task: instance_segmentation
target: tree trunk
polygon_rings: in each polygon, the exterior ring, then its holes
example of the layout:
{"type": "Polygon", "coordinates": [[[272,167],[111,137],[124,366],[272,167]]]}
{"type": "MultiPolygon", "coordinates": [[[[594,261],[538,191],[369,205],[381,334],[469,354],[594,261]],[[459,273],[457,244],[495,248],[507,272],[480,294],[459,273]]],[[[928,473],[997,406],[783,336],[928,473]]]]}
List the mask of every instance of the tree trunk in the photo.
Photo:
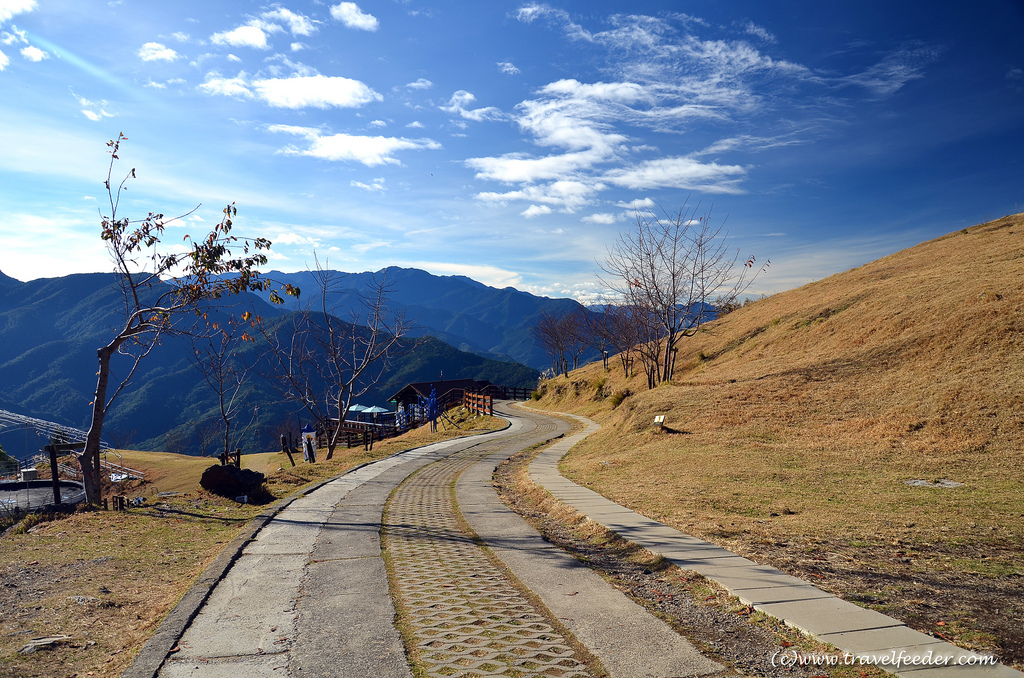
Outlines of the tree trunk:
{"type": "Polygon", "coordinates": [[[109,366],[111,357],[119,341],[98,349],[98,379],[92,407],[92,418],[84,450],[78,458],[83,475],[87,504],[98,507],[102,500],[100,456],[100,445],[102,428],[105,415],[106,395],[109,378],[109,366]]]}
{"type": "Polygon", "coordinates": [[[222,402],[221,410],[221,414],[224,424],[223,443],[224,453],[226,454],[230,452],[230,431],[231,425],[230,418],[226,414],[223,407],[223,403],[222,402]]]}

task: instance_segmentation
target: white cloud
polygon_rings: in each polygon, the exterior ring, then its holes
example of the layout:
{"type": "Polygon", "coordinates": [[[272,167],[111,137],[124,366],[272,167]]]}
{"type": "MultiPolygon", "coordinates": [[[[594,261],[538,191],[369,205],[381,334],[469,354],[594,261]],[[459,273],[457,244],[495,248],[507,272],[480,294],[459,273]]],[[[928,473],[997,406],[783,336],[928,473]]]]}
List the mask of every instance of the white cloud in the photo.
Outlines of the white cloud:
{"type": "Polygon", "coordinates": [[[367,126],[372,127],[382,128],[387,126],[386,122],[382,120],[372,120],[367,126]]]}
{"type": "Polygon", "coordinates": [[[402,164],[393,154],[403,150],[441,149],[441,144],[429,139],[412,139],[388,137],[376,137],[342,134],[324,136],[318,129],[284,125],[273,125],[268,127],[269,131],[303,136],[309,144],[307,148],[302,149],[290,146],[282,150],[283,154],[308,156],[333,161],[355,161],[371,167],[386,164],[402,164]]]}
{"type": "Polygon", "coordinates": [[[584,151],[575,153],[537,157],[528,156],[521,154],[509,154],[498,157],[469,158],[464,162],[468,167],[477,170],[476,178],[499,181],[503,183],[529,183],[560,178],[582,169],[590,168],[605,157],[601,152],[584,151]]]}
{"type": "Polygon", "coordinates": [[[752,22],[748,21],[743,30],[748,34],[752,35],[767,43],[773,44],[777,43],[777,38],[768,30],[760,26],[756,25],[752,22]]]}
{"type": "Polygon", "coordinates": [[[22,44],[28,44],[25,31],[19,30],[12,26],[10,32],[7,31],[0,33],[0,44],[9,45],[21,43],[22,44]]]}
{"type": "Polygon", "coordinates": [[[548,94],[572,100],[612,101],[626,104],[651,101],[652,97],[641,85],[630,82],[599,82],[590,84],[582,83],[574,79],[564,79],[549,84],[540,90],[542,94],[548,94]]]}
{"type": "Polygon", "coordinates": [[[499,288],[510,287],[519,287],[522,282],[521,274],[515,272],[489,265],[451,263],[445,262],[419,261],[410,261],[397,264],[429,271],[436,275],[459,275],[469,277],[486,285],[499,288]]]}
{"type": "Polygon", "coordinates": [[[294,52],[300,51],[306,47],[303,43],[297,42],[293,42],[290,46],[291,51],[294,52]]]}
{"type": "Polygon", "coordinates": [[[547,215],[552,213],[552,209],[546,205],[530,205],[527,209],[520,213],[520,214],[526,218],[532,218],[543,215],[547,215]]]}
{"type": "Polygon", "coordinates": [[[637,199],[630,202],[619,202],[614,205],[617,207],[627,210],[633,211],[638,210],[649,209],[655,206],[656,204],[654,200],[648,197],[649,198],[637,199]]]}
{"type": "Polygon", "coordinates": [[[497,120],[505,117],[497,107],[486,107],[474,109],[467,108],[477,99],[474,95],[467,91],[463,90],[459,90],[453,94],[446,106],[439,106],[440,110],[450,113],[458,115],[463,118],[478,122],[486,120],[497,120]]]}
{"type": "MultiPolygon", "coordinates": [[[[596,193],[614,186],[637,190],[678,188],[737,194],[748,170],[738,165],[700,162],[698,155],[742,149],[760,149],[799,142],[785,137],[724,139],[701,152],[664,157],[651,133],[678,135],[695,121],[712,120],[721,123],[760,112],[763,102],[756,89],[769,77],[776,83],[823,83],[822,79],[800,65],[772,59],[743,41],[702,40],[689,31],[706,23],[685,15],[668,15],[665,19],[626,14],[609,17],[610,30],[593,33],[574,23],[568,13],[539,3],[528,3],[514,14],[519,20],[528,23],[543,19],[560,26],[571,39],[607,47],[610,65],[605,70],[620,77],[594,83],[565,78],[545,85],[515,107],[512,119],[537,146],[556,150],[547,154],[513,153],[464,160],[479,179],[518,185],[520,190],[478,193],[478,199],[492,201],[523,200],[573,211],[593,201],[596,193]]],[[[443,108],[451,112],[472,111],[471,94],[461,93],[443,108]]],[[[751,24],[745,27],[769,43],[772,35],[751,24]]]]}
{"type": "Polygon", "coordinates": [[[234,63],[238,63],[243,62],[241,58],[233,54],[229,53],[226,57],[227,60],[234,63]]]}
{"type": "Polygon", "coordinates": [[[115,117],[116,114],[110,113],[105,110],[107,103],[105,100],[98,102],[94,102],[83,97],[78,96],[73,90],[71,93],[81,107],[82,114],[88,119],[95,122],[102,120],[104,118],[115,117]]]}
{"type": "Polygon", "coordinates": [[[469,158],[466,165],[477,170],[477,178],[496,180],[506,183],[526,183],[563,178],[613,160],[623,153],[628,137],[614,130],[614,124],[624,118],[628,120],[635,118],[627,104],[636,102],[646,104],[651,97],[640,86],[632,83],[602,83],[584,84],[574,80],[561,80],[542,87],[538,98],[522,102],[516,108],[515,120],[521,129],[531,134],[538,145],[568,149],[566,153],[537,157],[516,153],[495,157],[469,158]]]}
{"type": "Polygon", "coordinates": [[[277,79],[258,80],[251,83],[257,95],[273,107],[296,109],[308,107],[321,108],[340,107],[345,108],[358,107],[374,101],[380,101],[383,97],[360,81],[342,77],[317,75],[277,79]]]}
{"type": "Polygon", "coordinates": [[[505,74],[514,75],[520,73],[520,69],[516,67],[513,63],[505,61],[507,62],[498,62],[497,65],[500,71],[505,74]]]}
{"type": "Polygon", "coordinates": [[[616,215],[609,213],[595,213],[595,214],[584,216],[580,221],[587,223],[608,225],[613,224],[618,221],[618,217],[616,215]]]}
{"type": "Polygon", "coordinates": [[[415,82],[411,82],[406,85],[406,88],[411,89],[424,90],[432,88],[433,84],[430,80],[422,78],[418,78],[415,82]]]}
{"type": "Polygon", "coordinates": [[[556,12],[549,7],[536,3],[531,3],[518,9],[515,13],[515,17],[520,21],[527,23],[532,23],[536,18],[556,12]]]}
{"type": "Polygon", "coordinates": [[[482,201],[503,204],[509,201],[525,201],[557,206],[564,212],[571,213],[589,204],[598,190],[604,190],[604,186],[600,184],[590,184],[575,180],[566,179],[543,185],[535,185],[527,186],[519,190],[502,193],[490,192],[480,192],[476,197],[482,201]]]}
{"type": "Polygon", "coordinates": [[[320,247],[321,241],[317,239],[304,236],[291,232],[286,233],[281,233],[276,237],[270,239],[274,244],[294,246],[297,245],[309,246],[315,248],[320,247]]]}
{"type": "Polygon", "coordinates": [[[275,24],[270,24],[257,20],[253,20],[232,30],[213,34],[210,39],[213,44],[224,46],[242,46],[265,50],[270,48],[267,38],[268,33],[282,31],[280,27],[275,24]]]}
{"type": "Polygon", "coordinates": [[[0,50],[0,71],[4,71],[9,63],[9,58],[0,50]]]}
{"type": "Polygon", "coordinates": [[[714,193],[738,193],[742,192],[735,184],[746,175],[746,170],[742,167],[734,165],[720,165],[716,163],[702,163],[690,157],[668,157],[648,161],[629,167],[611,170],[602,177],[610,183],[631,189],[647,190],[666,187],[685,189],[697,189],[714,193]]]}
{"type": "Polygon", "coordinates": [[[362,12],[356,3],[350,2],[341,2],[340,4],[331,6],[330,11],[333,18],[342,22],[346,27],[369,31],[376,31],[379,26],[379,22],[374,16],[362,12]]]}
{"type": "Polygon", "coordinates": [[[923,47],[908,48],[887,56],[877,64],[863,72],[840,79],[840,84],[851,84],[863,87],[879,97],[889,97],[910,81],[923,78],[923,69],[938,57],[940,51],[934,47],[923,47]]]}
{"type": "Polygon", "coordinates": [[[292,35],[308,36],[313,34],[317,29],[313,21],[304,15],[296,13],[285,8],[278,7],[270,11],[262,13],[261,17],[269,21],[285,23],[292,35]]]}
{"type": "Polygon", "coordinates": [[[3,23],[10,19],[17,14],[33,11],[37,6],[36,0],[0,0],[0,23],[3,23]]]}
{"type": "Polygon", "coordinates": [[[361,243],[352,246],[352,250],[359,255],[364,255],[371,250],[383,247],[388,247],[392,245],[392,242],[388,241],[382,241],[377,241],[361,243]]]}
{"type": "Polygon", "coordinates": [[[209,94],[213,94],[243,98],[253,98],[253,93],[249,88],[248,80],[246,75],[243,71],[236,78],[224,78],[214,72],[207,74],[206,81],[199,85],[199,89],[209,94]]]}
{"type": "Polygon", "coordinates": [[[138,51],[138,56],[144,61],[173,61],[181,57],[177,52],[160,43],[154,42],[147,42],[138,51]]]}
{"type": "Polygon", "coordinates": [[[107,112],[106,110],[101,109],[98,111],[94,111],[90,109],[82,109],[81,111],[84,116],[91,121],[96,122],[108,117],[113,117],[116,115],[107,112]]]}
{"type": "Polygon", "coordinates": [[[317,75],[265,79],[250,81],[246,73],[242,72],[234,78],[222,78],[219,73],[211,72],[199,87],[205,93],[243,98],[257,98],[276,108],[300,109],[309,107],[324,109],[332,107],[348,108],[361,106],[382,99],[381,95],[359,81],[346,78],[317,75]]]}
{"type": "Polygon", "coordinates": [[[380,192],[388,190],[385,185],[385,178],[379,178],[373,179],[371,184],[368,184],[353,180],[349,182],[351,186],[372,192],[380,192]]]}
{"type": "Polygon", "coordinates": [[[49,53],[31,45],[20,50],[20,52],[25,59],[34,62],[38,62],[43,60],[49,58],[49,53]]]}
{"type": "Polygon", "coordinates": [[[185,43],[190,42],[190,35],[183,32],[179,31],[172,34],[171,35],[174,39],[180,42],[184,42],[185,43]]]}
{"type": "Polygon", "coordinates": [[[414,121],[406,125],[407,128],[419,129],[423,129],[425,126],[421,123],[418,121],[414,121]]]}

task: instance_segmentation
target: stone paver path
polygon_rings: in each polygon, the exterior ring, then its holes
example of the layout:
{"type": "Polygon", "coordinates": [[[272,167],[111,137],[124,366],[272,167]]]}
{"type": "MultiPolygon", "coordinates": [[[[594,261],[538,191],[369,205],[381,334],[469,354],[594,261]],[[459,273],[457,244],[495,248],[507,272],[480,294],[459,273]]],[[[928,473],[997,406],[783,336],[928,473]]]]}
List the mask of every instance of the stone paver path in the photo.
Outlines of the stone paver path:
{"type": "Polygon", "coordinates": [[[612,678],[723,675],[723,668],[575,559],[548,542],[499,500],[490,478],[496,464],[519,451],[567,432],[567,423],[541,415],[506,412],[512,425],[502,432],[430,445],[390,457],[339,477],[295,499],[218,559],[221,565],[206,572],[142,650],[122,678],[367,678],[412,678],[415,674],[433,676],[589,676],[593,667],[602,666],[612,678]],[[415,647],[411,659],[396,625],[395,598],[415,647]],[[395,564],[390,583],[384,560],[395,564]],[[385,517],[385,504],[393,496],[385,517]]]}
{"type": "Polygon", "coordinates": [[[396,491],[389,502],[385,522],[385,548],[392,558],[392,582],[415,638],[417,660],[428,676],[446,677],[538,675],[571,678],[591,676],[561,634],[554,629],[547,613],[531,604],[513,582],[509,574],[488,555],[460,521],[453,499],[454,484],[459,474],[489,452],[469,450],[426,467],[406,480],[396,491]]]}

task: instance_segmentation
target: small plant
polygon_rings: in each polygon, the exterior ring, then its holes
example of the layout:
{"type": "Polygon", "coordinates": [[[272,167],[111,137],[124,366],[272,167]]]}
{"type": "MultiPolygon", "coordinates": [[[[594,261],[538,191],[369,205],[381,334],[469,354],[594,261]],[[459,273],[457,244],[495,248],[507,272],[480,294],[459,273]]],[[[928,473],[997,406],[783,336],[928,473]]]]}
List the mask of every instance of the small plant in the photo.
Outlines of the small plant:
{"type": "Polygon", "coordinates": [[[624,400],[633,394],[627,389],[617,391],[611,396],[610,401],[613,409],[617,408],[624,400]]]}

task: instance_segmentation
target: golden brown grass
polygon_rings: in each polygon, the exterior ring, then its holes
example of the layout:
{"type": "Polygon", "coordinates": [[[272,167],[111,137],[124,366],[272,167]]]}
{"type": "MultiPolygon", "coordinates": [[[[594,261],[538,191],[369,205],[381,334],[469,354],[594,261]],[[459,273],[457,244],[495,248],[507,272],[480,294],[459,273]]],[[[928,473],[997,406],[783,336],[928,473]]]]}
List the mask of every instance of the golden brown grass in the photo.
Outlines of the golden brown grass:
{"type": "MultiPolygon", "coordinates": [[[[217,460],[151,452],[124,452],[124,465],[146,472],[147,482],[130,484],[122,489],[130,497],[147,496],[146,506],[123,512],[86,512],[36,525],[29,532],[0,538],[0,676],[119,676],[172,607],[219,552],[265,507],[239,504],[201,491],[198,484],[202,471],[217,460]],[[34,637],[68,635],[71,639],[25,656],[16,651],[34,637]],[[175,496],[158,497],[157,492],[180,492],[175,496]]],[[[333,477],[358,464],[441,439],[503,427],[506,422],[488,417],[463,416],[458,419],[463,428],[431,433],[425,426],[401,437],[375,444],[372,453],[359,448],[337,450],[332,460],[309,464],[300,462],[293,469],[283,454],[244,455],[242,466],[268,472],[268,486],[275,497],[283,497],[314,482],[333,477]]]]}
{"type": "MultiPolygon", "coordinates": [[[[731,656],[742,655],[752,659],[755,653],[769,656],[780,647],[808,655],[827,655],[832,648],[760,612],[753,612],[724,589],[694,572],[683,571],[662,557],[623,539],[600,524],[558,500],[531,480],[528,473],[528,465],[548,443],[541,443],[516,454],[499,466],[495,473],[495,482],[502,500],[525,519],[549,541],[566,549],[595,569],[610,583],[666,622],[703,652],[717,661],[729,661],[719,641],[730,631],[702,616],[679,614],[680,607],[664,603],[673,599],[672,589],[701,606],[719,608],[763,629],[769,635],[745,634],[742,641],[730,634],[731,656]],[[644,587],[634,588],[628,576],[624,582],[622,572],[629,570],[618,563],[631,564],[650,574],[654,597],[637,595],[644,587]]],[[[873,667],[835,666],[828,673],[833,678],[869,678],[892,675],[873,667]]],[[[582,424],[572,419],[570,435],[582,429],[582,424]]]]}
{"type": "MultiPolygon", "coordinates": [[[[1024,576],[1020,555],[1024,537],[1024,391],[1024,215],[1015,215],[951,234],[804,287],[755,302],[727,316],[681,344],[675,381],[647,392],[642,374],[625,379],[617,362],[607,374],[598,363],[546,383],[540,406],[590,415],[605,427],[574,450],[564,463],[564,473],[641,512],[738,551],[785,563],[793,552],[815,558],[831,553],[849,565],[891,569],[894,558],[912,571],[977,573],[994,579],[1024,576]],[[907,486],[911,480],[949,479],[964,484],[952,490],[907,486]],[[657,414],[666,414],[667,433],[656,433],[651,423],[657,414]],[[623,399],[608,397],[628,389],[634,393],[623,399]]],[[[1024,614],[1013,604],[1001,614],[1024,614]]]]}

